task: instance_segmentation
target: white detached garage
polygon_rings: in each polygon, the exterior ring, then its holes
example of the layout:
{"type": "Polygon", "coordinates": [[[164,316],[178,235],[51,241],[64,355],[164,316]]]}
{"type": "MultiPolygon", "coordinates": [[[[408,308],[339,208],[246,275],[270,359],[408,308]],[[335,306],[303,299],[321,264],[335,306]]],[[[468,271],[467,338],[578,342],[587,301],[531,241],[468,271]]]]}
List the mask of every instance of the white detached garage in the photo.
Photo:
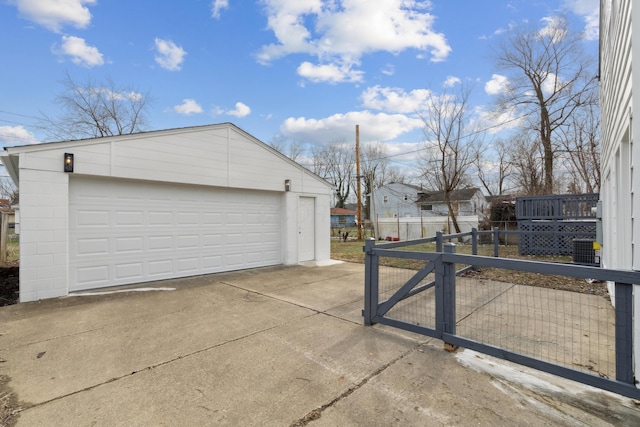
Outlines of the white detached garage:
{"type": "Polygon", "coordinates": [[[20,191],[20,302],[62,296],[76,291],[265,266],[329,260],[329,210],[331,185],[232,124],[221,124],[85,140],[6,148],[2,160],[20,191]],[[65,171],[65,155],[72,158],[73,172],[65,171]]]}

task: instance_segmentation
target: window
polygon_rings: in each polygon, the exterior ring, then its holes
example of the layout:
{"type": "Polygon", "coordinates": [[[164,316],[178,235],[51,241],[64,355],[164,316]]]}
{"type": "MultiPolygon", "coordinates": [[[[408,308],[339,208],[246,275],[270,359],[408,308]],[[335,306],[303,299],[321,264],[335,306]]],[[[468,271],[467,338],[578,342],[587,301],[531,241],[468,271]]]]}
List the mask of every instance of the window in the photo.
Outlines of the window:
{"type": "Polygon", "coordinates": [[[388,197],[386,194],[383,198],[383,203],[388,203],[388,197]]]}
{"type": "Polygon", "coordinates": [[[346,216],[344,215],[340,215],[338,219],[338,223],[341,225],[345,225],[346,223],[346,216]]]}
{"type": "Polygon", "coordinates": [[[421,208],[422,210],[431,211],[433,210],[433,205],[429,205],[431,204],[427,205],[421,205],[421,208]]]}

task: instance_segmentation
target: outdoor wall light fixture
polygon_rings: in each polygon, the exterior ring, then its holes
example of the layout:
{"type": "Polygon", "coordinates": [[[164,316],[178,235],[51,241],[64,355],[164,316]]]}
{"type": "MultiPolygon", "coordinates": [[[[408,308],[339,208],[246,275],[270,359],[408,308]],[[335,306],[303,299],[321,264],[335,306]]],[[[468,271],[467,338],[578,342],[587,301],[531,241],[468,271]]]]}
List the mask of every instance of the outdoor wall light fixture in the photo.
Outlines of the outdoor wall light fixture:
{"type": "Polygon", "coordinates": [[[291,180],[289,179],[285,179],[285,191],[287,191],[287,192],[291,190],[291,180]]]}
{"type": "Polygon", "coordinates": [[[74,170],[74,154],[70,153],[65,153],[64,156],[64,172],[72,173],[74,170]]]}

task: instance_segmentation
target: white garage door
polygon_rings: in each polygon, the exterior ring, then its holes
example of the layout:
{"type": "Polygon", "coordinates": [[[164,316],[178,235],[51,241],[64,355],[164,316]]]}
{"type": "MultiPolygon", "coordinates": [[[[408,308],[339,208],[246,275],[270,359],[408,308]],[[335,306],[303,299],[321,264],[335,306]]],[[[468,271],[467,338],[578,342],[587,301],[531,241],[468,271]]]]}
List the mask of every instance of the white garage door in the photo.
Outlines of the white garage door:
{"type": "Polygon", "coordinates": [[[88,289],[209,273],[280,264],[282,260],[281,251],[281,195],[275,193],[134,181],[73,177],[70,181],[70,217],[69,239],[70,291],[88,289]]]}

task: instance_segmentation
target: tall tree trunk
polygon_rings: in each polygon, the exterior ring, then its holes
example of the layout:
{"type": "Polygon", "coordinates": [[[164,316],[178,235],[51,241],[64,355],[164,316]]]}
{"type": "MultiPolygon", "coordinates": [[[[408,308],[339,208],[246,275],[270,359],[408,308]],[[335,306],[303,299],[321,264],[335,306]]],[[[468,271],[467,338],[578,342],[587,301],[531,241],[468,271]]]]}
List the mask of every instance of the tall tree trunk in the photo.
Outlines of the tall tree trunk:
{"type": "Polygon", "coordinates": [[[458,223],[456,214],[454,211],[452,203],[450,199],[450,192],[446,191],[445,192],[445,200],[448,207],[449,215],[453,224],[455,232],[456,233],[461,233],[461,230],[458,223]]]}

